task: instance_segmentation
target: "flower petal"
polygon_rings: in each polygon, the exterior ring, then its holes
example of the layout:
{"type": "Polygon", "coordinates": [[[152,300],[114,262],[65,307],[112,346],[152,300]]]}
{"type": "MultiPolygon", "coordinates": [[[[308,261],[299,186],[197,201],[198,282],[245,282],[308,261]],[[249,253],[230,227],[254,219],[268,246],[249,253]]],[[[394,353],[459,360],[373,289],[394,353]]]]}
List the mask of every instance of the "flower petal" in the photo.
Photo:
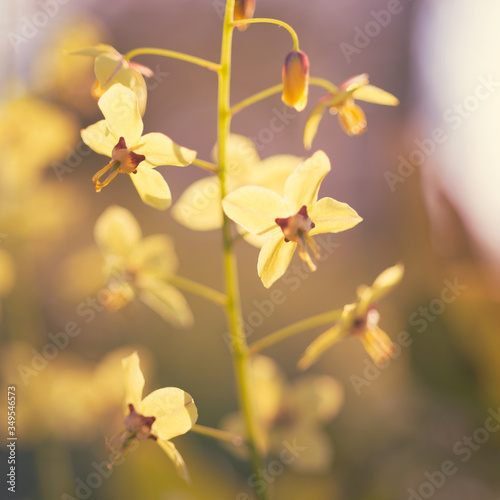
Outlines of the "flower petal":
{"type": "Polygon", "coordinates": [[[165,135],[160,133],[150,133],[143,136],[139,141],[140,146],[134,149],[134,153],[145,155],[147,162],[155,166],[165,165],[182,166],[188,166],[196,157],[196,152],[178,145],[165,135]]]}
{"type": "Polygon", "coordinates": [[[309,210],[317,200],[319,190],[321,183],[326,175],[331,169],[329,160],[326,154],[322,151],[318,151],[309,158],[298,166],[286,181],[284,192],[284,199],[291,213],[295,214],[304,204],[309,210]]]}
{"type": "Polygon", "coordinates": [[[139,165],[135,174],[131,174],[130,176],[140,196],[144,203],[160,210],[166,210],[171,204],[171,193],[168,185],[163,177],[159,172],[148,166],[139,165]]]}
{"type": "Polygon", "coordinates": [[[285,183],[288,177],[304,159],[293,155],[274,155],[256,164],[245,180],[247,185],[255,185],[267,188],[281,195],[283,194],[285,183]]]}
{"type": "Polygon", "coordinates": [[[91,56],[95,57],[104,53],[112,53],[119,54],[112,46],[105,44],[97,44],[97,45],[89,47],[75,51],[70,52],[71,55],[84,55],[91,56]]]}
{"type": "Polygon", "coordinates": [[[315,226],[310,232],[311,235],[326,233],[337,233],[352,228],[363,220],[347,203],[340,202],[328,197],[319,200],[310,210],[309,215],[315,226]]]}
{"type": "Polygon", "coordinates": [[[305,370],[311,366],[325,351],[341,339],[347,332],[346,324],[338,323],[316,338],[307,348],[297,365],[300,370],[305,370]]]}
{"type": "Polygon", "coordinates": [[[128,264],[131,268],[139,271],[141,276],[146,275],[152,277],[161,278],[165,279],[176,271],[178,266],[178,259],[174,249],[173,240],[164,234],[155,234],[142,239],[135,247],[128,259],[128,264]]]}
{"type": "Polygon", "coordinates": [[[174,287],[156,279],[145,279],[139,281],[138,286],[142,287],[139,298],[166,321],[176,328],[186,328],[192,325],[193,321],[192,313],[184,296],[174,287]]]}
{"type": "Polygon", "coordinates": [[[120,84],[132,90],[137,95],[141,117],[145,111],[147,99],[147,87],[143,76],[139,71],[132,68],[129,62],[125,61],[122,55],[115,51],[114,53],[105,53],[98,56],[95,61],[94,68],[95,74],[102,91],[107,91],[113,84],[120,84]]]}
{"type": "Polygon", "coordinates": [[[114,136],[109,129],[105,120],[100,121],[91,125],[85,129],[81,130],[81,136],[84,143],[97,153],[110,157],[113,149],[116,145],[119,139],[114,136]]]}
{"type": "Polygon", "coordinates": [[[389,336],[378,327],[367,330],[361,337],[363,345],[366,351],[370,356],[376,365],[382,365],[396,353],[395,347],[389,336]]]}
{"type": "Polygon", "coordinates": [[[160,440],[156,441],[161,448],[165,452],[175,465],[178,475],[189,483],[190,481],[190,477],[186,466],[184,461],[182,457],[176,448],[174,444],[169,441],[160,440]]]}
{"type": "Polygon", "coordinates": [[[330,437],[327,433],[318,426],[305,423],[300,423],[287,431],[277,432],[270,447],[278,455],[283,448],[283,442],[293,439],[302,446],[301,450],[290,465],[294,470],[303,473],[326,473],[330,468],[333,455],[333,450],[330,437]]]}
{"type": "Polygon", "coordinates": [[[222,227],[222,214],[220,204],[220,183],[218,178],[214,176],[210,176],[196,181],[187,188],[183,193],[172,209],[172,215],[176,221],[191,229],[201,231],[216,229],[222,227]]]}
{"type": "Polygon", "coordinates": [[[133,404],[137,412],[141,412],[142,408],[141,401],[145,381],[140,366],[139,355],[135,352],[127,357],[122,359],[122,366],[124,371],[125,385],[125,400],[126,404],[133,404]]]}
{"type": "MultiPolygon", "coordinates": [[[[250,139],[244,136],[236,134],[231,134],[226,144],[227,152],[227,162],[226,169],[229,183],[237,187],[241,186],[240,178],[245,176],[251,171],[254,166],[260,162],[260,159],[254,144],[250,139]]],[[[217,164],[218,162],[218,150],[217,145],[213,147],[212,156],[217,164]]]]}
{"type": "Polygon", "coordinates": [[[297,244],[291,241],[285,243],[283,234],[281,230],[277,229],[271,233],[268,239],[261,249],[258,260],[258,274],[267,289],[286,272],[291,260],[297,244]]]}
{"type": "Polygon", "coordinates": [[[295,407],[301,421],[314,422],[327,422],[336,416],[340,410],[344,401],[344,393],[343,386],[338,381],[331,377],[326,375],[307,375],[298,378],[294,381],[289,391],[290,404],[295,407]]]}
{"type": "Polygon", "coordinates": [[[353,102],[349,102],[340,108],[338,112],[340,126],[348,136],[359,135],[365,132],[367,125],[366,117],[362,109],[358,105],[353,102]]]}
{"type": "Polygon", "coordinates": [[[112,254],[127,258],[132,249],[140,240],[142,236],[139,224],[131,212],[125,208],[114,205],[106,209],[97,220],[94,229],[94,238],[102,253],[106,255],[112,254]]]}
{"type": "Polygon", "coordinates": [[[142,407],[143,415],[157,417],[152,427],[152,432],[162,440],[169,440],[174,437],[181,435],[189,431],[196,422],[198,415],[197,409],[193,399],[189,394],[178,388],[169,387],[160,389],[154,391],[144,398],[142,402],[142,407]]]}
{"type": "Polygon", "coordinates": [[[393,95],[375,86],[367,84],[361,87],[354,91],[352,95],[355,99],[361,100],[372,103],[383,105],[395,106],[399,104],[399,100],[393,95]]]}
{"type": "Polygon", "coordinates": [[[359,309],[362,315],[370,305],[377,302],[391,291],[395,287],[399,284],[403,277],[404,271],[404,266],[402,263],[398,263],[379,274],[370,287],[365,287],[361,289],[361,293],[359,293],[359,309]]]}
{"type": "Polygon", "coordinates": [[[326,108],[324,99],[321,99],[312,110],[307,119],[304,130],[303,141],[305,149],[310,150],[314,139],[317,133],[318,128],[321,121],[324,115],[326,108]]]}
{"type": "Polygon", "coordinates": [[[225,213],[230,218],[252,234],[259,234],[277,227],[274,219],[289,216],[290,214],[281,196],[270,190],[262,187],[254,186],[247,186],[238,189],[228,194],[222,202],[225,213]]]}
{"type": "Polygon", "coordinates": [[[142,134],[143,128],[143,124],[138,105],[138,99],[135,93],[128,88],[120,84],[115,84],[100,97],[98,104],[106,120],[108,126],[110,130],[115,137],[124,137],[127,147],[132,147],[137,143],[142,134]]]}

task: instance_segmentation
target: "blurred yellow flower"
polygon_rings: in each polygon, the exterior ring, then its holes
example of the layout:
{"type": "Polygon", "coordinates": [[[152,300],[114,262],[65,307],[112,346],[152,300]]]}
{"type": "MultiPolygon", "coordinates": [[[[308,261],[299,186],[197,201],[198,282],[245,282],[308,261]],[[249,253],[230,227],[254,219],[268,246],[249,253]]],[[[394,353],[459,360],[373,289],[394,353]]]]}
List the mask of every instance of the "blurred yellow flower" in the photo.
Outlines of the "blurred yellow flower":
{"type": "Polygon", "coordinates": [[[75,108],[85,116],[91,116],[96,112],[89,90],[95,79],[93,72],[94,61],[89,58],[75,58],[71,53],[81,47],[88,47],[96,44],[105,37],[104,30],[98,19],[81,13],[78,17],[53,27],[45,44],[34,61],[33,76],[32,80],[37,92],[51,95],[59,102],[63,102],[75,108]]]}
{"type": "Polygon", "coordinates": [[[44,169],[57,160],[64,158],[67,154],[68,148],[74,144],[78,136],[78,128],[76,120],[70,115],[62,111],[56,106],[35,97],[25,96],[5,103],[0,109],[0,149],[2,153],[2,166],[0,170],[0,197],[4,202],[6,197],[18,198],[25,192],[39,183],[44,169]]]}
{"type": "MultiPolygon", "coordinates": [[[[226,190],[230,192],[240,187],[248,185],[262,186],[282,194],[286,179],[303,159],[292,155],[276,155],[261,161],[253,143],[249,138],[239,135],[231,134],[227,142],[227,163],[226,190]]],[[[200,231],[217,229],[222,227],[222,218],[220,184],[218,176],[210,176],[196,181],[187,188],[172,208],[172,215],[178,222],[191,229],[200,231]]],[[[215,146],[212,153],[213,158],[217,163],[217,149],[215,146]]]]}
{"type": "Polygon", "coordinates": [[[153,76],[152,70],[136,62],[127,61],[116,49],[109,45],[105,44],[99,44],[94,46],[72,52],[73,55],[83,55],[95,57],[94,71],[97,79],[92,89],[92,94],[96,99],[100,98],[103,94],[115,84],[120,84],[128,88],[134,92],[138,99],[140,114],[144,115],[147,99],[147,87],[144,78],[153,76]]]}
{"type": "Polygon", "coordinates": [[[387,334],[378,327],[379,314],[376,308],[376,303],[393,289],[402,279],[404,272],[403,264],[398,264],[383,271],[375,280],[371,286],[360,286],[357,292],[358,298],[357,302],[349,304],[344,307],[340,321],[313,341],[307,348],[298,365],[300,369],[306,369],[310,366],[329,348],[344,337],[351,335],[360,336],[363,344],[367,352],[376,364],[382,364],[394,354],[394,346],[387,334]]]}
{"type": "Polygon", "coordinates": [[[282,101],[287,105],[294,108],[298,111],[302,111],[307,105],[309,82],[309,60],[306,54],[300,50],[293,50],[286,57],[282,70],[283,91],[282,96],[282,101]]]}
{"type": "Polygon", "coordinates": [[[362,220],[352,208],[331,198],[323,198],[318,201],[318,192],[322,181],[331,168],[329,160],[324,152],[318,151],[295,169],[285,182],[283,197],[267,188],[256,186],[245,186],[230,193],[223,199],[223,207],[227,216],[252,234],[262,236],[264,241],[258,260],[258,273],[265,287],[269,287],[285,273],[297,246],[300,256],[313,272],[317,267],[308,252],[309,246],[315,258],[319,258],[319,248],[313,239],[313,235],[325,233],[336,233],[353,227],[362,220]]]}
{"type": "Polygon", "coordinates": [[[107,303],[107,308],[118,309],[129,303],[137,294],[139,299],[175,327],[186,327],[192,324],[193,319],[191,311],[183,295],[169,283],[169,278],[175,274],[178,264],[172,241],[166,235],[158,234],[143,238],[139,224],[130,211],[118,206],[110,206],[97,220],[94,231],[95,240],[105,260],[104,273],[108,279],[108,289],[114,298],[107,303]]]}
{"type": "Polygon", "coordinates": [[[139,111],[137,97],[131,90],[120,84],[115,84],[99,100],[98,104],[104,115],[105,119],[98,122],[81,131],[83,141],[97,153],[111,157],[111,162],[93,176],[93,180],[97,192],[110,183],[118,173],[132,174],[131,178],[144,203],[162,210],[168,208],[171,203],[171,194],[168,185],[160,173],[152,168],[161,165],[188,166],[195,158],[196,152],[179,146],[162,133],[150,133],[142,136],[143,124],[139,111]],[[101,183],[100,178],[109,171],[107,178],[101,183]]]}
{"type": "Polygon", "coordinates": [[[23,438],[30,442],[44,441],[55,438],[63,442],[85,441],[109,429],[109,421],[113,422],[118,415],[116,407],[122,403],[125,392],[123,377],[117,377],[123,356],[130,353],[122,349],[112,352],[94,367],[66,349],[71,340],[64,332],[48,333],[48,341],[42,346],[34,346],[19,342],[11,343],[3,346],[0,366],[1,379],[6,383],[17,386],[22,393],[23,403],[23,410],[17,413],[18,426],[23,429],[23,438]]]}
{"type": "Polygon", "coordinates": [[[196,422],[198,414],[193,398],[181,389],[170,387],[159,389],[154,391],[144,398],[142,396],[145,380],[140,368],[138,352],[135,352],[122,360],[124,370],[126,394],[125,400],[128,413],[124,421],[125,429],[122,433],[108,441],[108,446],[113,453],[117,453],[115,460],[124,455],[130,448],[135,440],[151,439],[157,442],[162,449],[174,463],[178,474],[185,479],[189,480],[188,472],[184,461],[174,445],[170,440],[189,431],[196,422]]]}
{"type": "Polygon", "coordinates": [[[339,88],[337,93],[324,96],[313,109],[307,120],[304,131],[304,145],[306,149],[310,149],[318,128],[320,122],[326,109],[329,109],[331,114],[338,114],[341,127],[348,136],[359,135],[365,131],[367,124],[365,115],[362,109],[355,103],[355,99],[361,100],[377,104],[395,106],[399,104],[399,100],[391,94],[379,88],[369,84],[368,74],[362,74],[351,78],[344,82],[339,88]]]}
{"type": "MultiPolygon", "coordinates": [[[[255,416],[261,433],[260,438],[261,452],[281,456],[288,453],[287,462],[293,469],[305,472],[321,472],[327,470],[332,458],[332,450],[331,441],[327,433],[322,429],[322,425],[328,422],[337,415],[343,405],[343,390],[341,384],[329,376],[304,376],[288,383],[276,363],[270,358],[258,355],[252,359],[250,377],[255,416]]],[[[244,426],[241,414],[235,411],[225,416],[220,426],[230,432],[244,436],[244,426]]],[[[235,448],[234,452],[239,453],[241,449],[235,448]]]]}

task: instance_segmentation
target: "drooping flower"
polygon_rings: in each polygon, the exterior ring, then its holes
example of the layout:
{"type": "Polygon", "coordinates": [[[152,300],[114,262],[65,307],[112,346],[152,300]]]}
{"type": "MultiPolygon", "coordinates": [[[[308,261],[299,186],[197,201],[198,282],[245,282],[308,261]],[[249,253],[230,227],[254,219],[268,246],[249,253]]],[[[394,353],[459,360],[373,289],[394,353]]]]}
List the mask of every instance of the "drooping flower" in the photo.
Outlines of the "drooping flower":
{"type": "Polygon", "coordinates": [[[133,91],[137,95],[141,116],[144,115],[147,99],[147,87],[144,78],[153,76],[153,71],[149,68],[143,65],[133,61],[128,61],[112,46],[105,44],[98,44],[98,45],[72,52],[73,55],[85,55],[95,57],[94,69],[96,80],[92,89],[92,95],[95,99],[99,99],[103,94],[115,84],[119,83],[133,91]]]}
{"type": "Polygon", "coordinates": [[[328,94],[322,98],[313,109],[307,120],[304,131],[304,145],[306,149],[310,149],[319,125],[325,111],[329,108],[330,114],[338,114],[341,127],[348,136],[362,134],[366,129],[367,124],[365,115],[362,109],[355,103],[355,99],[361,100],[377,104],[395,106],[399,104],[398,99],[391,94],[379,88],[369,84],[368,74],[362,74],[351,78],[344,82],[339,88],[337,93],[332,94],[328,94]]]}
{"type": "Polygon", "coordinates": [[[308,347],[299,362],[299,368],[306,369],[310,366],[331,346],[347,336],[359,336],[367,352],[376,364],[384,364],[394,353],[394,346],[387,334],[378,327],[379,315],[376,306],[377,302],[388,293],[401,281],[404,271],[403,264],[398,264],[383,271],[375,280],[372,285],[359,287],[357,294],[359,299],[354,303],[346,305],[343,310],[340,321],[313,341],[308,347]]]}
{"type": "MultiPolygon", "coordinates": [[[[234,20],[235,22],[252,18],[255,10],[255,0],[235,0],[234,11],[234,20]]],[[[248,25],[244,24],[236,25],[236,26],[239,31],[243,31],[247,29],[248,25]]]]}
{"type": "Polygon", "coordinates": [[[147,204],[161,210],[168,208],[171,203],[171,192],[162,175],[153,168],[162,165],[187,166],[196,158],[196,152],[175,144],[169,137],[160,133],[149,133],[143,136],[143,123],[139,111],[136,93],[120,84],[115,84],[100,98],[98,104],[105,118],[81,131],[83,141],[97,153],[111,157],[111,161],[93,176],[93,180],[97,192],[107,185],[120,173],[129,174],[142,200],[147,204]],[[101,182],[101,178],[108,173],[105,180],[101,182]]]}
{"type": "Polygon", "coordinates": [[[108,447],[112,453],[116,453],[115,461],[124,455],[130,448],[135,441],[150,439],[156,442],[174,463],[178,474],[185,479],[189,480],[188,472],[182,457],[170,440],[189,431],[196,422],[198,415],[197,409],[193,399],[189,394],[178,388],[168,387],[156,390],[144,398],[142,396],[145,380],[140,368],[138,352],[135,352],[122,360],[126,387],[126,399],[127,415],[124,420],[125,430],[107,442],[108,447]]]}
{"type": "MultiPolygon", "coordinates": [[[[332,458],[331,440],[321,426],[333,419],[339,412],[342,406],[344,396],[341,384],[331,377],[323,375],[315,376],[302,376],[288,383],[278,365],[270,358],[258,355],[253,358],[251,363],[250,380],[251,395],[259,432],[258,443],[263,454],[281,454],[286,447],[287,442],[290,446],[294,441],[297,446],[297,453],[290,460],[290,467],[296,471],[309,472],[323,472],[328,469],[332,458]]],[[[221,423],[221,428],[238,435],[245,435],[245,427],[240,412],[234,412],[225,416],[221,423]]],[[[233,448],[232,451],[241,455],[245,452],[240,448],[233,448]]]]}
{"type": "Polygon", "coordinates": [[[306,54],[300,50],[293,50],[286,57],[282,70],[283,91],[282,96],[282,101],[287,105],[294,108],[298,111],[302,111],[306,107],[307,103],[309,82],[309,60],[306,54]]]}
{"type": "MultiPolygon", "coordinates": [[[[261,160],[253,143],[249,138],[239,135],[231,134],[227,142],[227,155],[226,188],[229,192],[246,185],[262,186],[282,194],[286,179],[303,159],[292,155],[277,155],[261,160]]],[[[201,231],[217,229],[222,227],[222,214],[220,204],[220,182],[217,176],[209,176],[196,181],[187,188],[172,208],[172,215],[178,222],[191,229],[201,231]]],[[[215,162],[217,162],[217,149],[215,146],[212,153],[215,162]]]]}
{"type": "Polygon", "coordinates": [[[264,187],[248,186],[240,188],[228,194],[223,201],[223,207],[226,215],[253,235],[262,236],[263,242],[258,261],[258,273],[265,287],[269,287],[285,273],[297,246],[299,251],[299,255],[307,264],[312,271],[316,270],[316,266],[308,252],[308,247],[315,258],[319,258],[319,248],[313,239],[313,235],[325,233],[337,233],[353,227],[363,219],[348,205],[329,198],[318,199],[318,192],[322,181],[330,169],[330,163],[325,153],[320,150],[297,167],[287,179],[282,196],[264,187]]]}
{"type": "Polygon", "coordinates": [[[109,298],[106,302],[108,309],[120,309],[136,297],[175,327],[182,328],[192,325],[193,316],[184,296],[169,282],[175,274],[178,262],[171,239],[161,233],[143,238],[139,224],[130,211],[118,206],[110,206],[97,220],[94,231],[96,242],[105,260],[104,271],[108,281],[107,287],[109,298]]]}

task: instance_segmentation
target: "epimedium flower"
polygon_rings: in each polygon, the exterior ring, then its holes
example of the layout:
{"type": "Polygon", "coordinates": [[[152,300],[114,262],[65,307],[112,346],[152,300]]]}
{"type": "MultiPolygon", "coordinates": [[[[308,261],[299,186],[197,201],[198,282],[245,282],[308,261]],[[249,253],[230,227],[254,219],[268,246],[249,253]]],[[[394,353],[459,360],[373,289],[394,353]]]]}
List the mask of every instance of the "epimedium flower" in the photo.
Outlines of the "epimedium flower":
{"type": "Polygon", "coordinates": [[[158,389],[143,398],[142,396],[145,380],[140,367],[139,355],[135,352],[122,360],[124,370],[127,414],[123,422],[125,427],[124,431],[107,442],[108,447],[112,453],[116,453],[115,461],[121,457],[130,449],[134,442],[149,439],[155,441],[173,462],[179,475],[189,481],[188,471],[182,457],[170,439],[188,432],[196,422],[198,415],[197,409],[193,399],[189,394],[179,388],[169,387],[158,389]]]}
{"type": "Polygon", "coordinates": [[[97,153],[111,157],[111,161],[93,176],[93,181],[97,192],[107,185],[120,173],[129,174],[143,202],[155,208],[163,210],[171,205],[171,192],[162,175],[153,168],[162,165],[187,166],[196,158],[196,152],[175,144],[169,137],[160,133],[150,133],[143,135],[143,122],[139,112],[137,96],[133,91],[120,84],[115,84],[99,99],[98,104],[105,118],[81,131],[83,141],[97,153]],[[107,177],[101,182],[101,178],[107,173],[107,177]]]}
{"type": "Polygon", "coordinates": [[[107,279],[108,300],[106,302],[107,309],[116,310],[122,308],[136,297],[175,327],[182,328],[190,326],[193,321],[192,313],[183,295],[169,282],[175,274],[178,264],[172,240],[163,234],[156,234],[143,238],[140,226],[130,211],[118,206],[110,206],[97,220],[94,231],[95,240],[104,258],[104,273],[107,279]]]}
{"type": "Polygon", "coordinates": [[[330,93],[323,97],[312,110],[305,125],[304,136],[304,145],[306,149],[310,149],[318,128],[320,122],[327,108],[331,114],[338,115],[341,127],[347,135],[351,136],[361,134],[366,130],[367,124],[366,117],[363,111],[355,102],[356,99],[372,103],[384,105],[395,106],[399,104],[399,100],[391,94],[379,88],[369,84],[368,74],[362,74],[353,77],[344,82],[339,88],[337,93],[330,93]]]}
{"type": "MultiPolygon", "coordinates": [[[[235,22],[252,18],[255,10],[255,0],[235,0],[234,11],[234,20],[235,22]]],[[[241,25],[235,25],[239,31],[245,31],[249,25],[243,24],[241,25]]]]}
{"type": "MultiPolygon", "coordinates": [[[[266,187],[282,195],[286,179],[303,159],[292,155],[277,155],[261,160],[253,142],[249,138],[235,134],[231,134],[227,142],[227,161],[226,188],[229,192],[246,185],[254,185],[266,187]]],[[[222,214],[220,204],[220,182],[217,176],[209,176],[196,181],[187,188],[172,208],[172,215],[178,222],[191,229],[200,231],[213,230],[222,227],[222,214]]],[[[215,162],[217,162],[217,147],[215,146],[212,153],[215,162]]]]}
{"type": "Polygon", "coordinates": [[[307,105],[309,82],[309,60],[306,54],[300,50],[293,50],[286,57],[282,70],[282,78],[283,84],[282,101],[287,105],[301,112],[307,105]]]}
{"type": "Polygon", "coordinates": [[[318,200],[318,192],[322,181],[331,168],[329,160],[324,151],[319,151],[297,166],[287,179],[282,196],[267,188],[256,186],[245,186],[230,193],[223,199],[223,208],[228,217],[252,234],[261,237],[263,242],[258,261],[258,273],[265,287],[269,287],[285,273],[297,247],[299,255],[312,271],[316,270],[316,265],[309,254],[309,248],[315,258],[319,258],[319,247],[313,239],[314,235],[325,233],[336,233],[352,228],[363,219],[348,205],[328,197],[318,200]]]}
{"type": "Polygon", "coordinates": [[[144,76],[149,77],[153,77],[153,71],[149,68],[143,65],[133,61],[128,61],[112,46],[105,44],[99,44],[94,46],[72,52],[73,55],[83,55],[95,57],[94,69],[96,80],[92,88],[91,94],[95,99],[99,99],[103,94],[115,84],[119,83],[130,89],[137,95],[141,116],[144,115],[147,101],[147,88],[144,76]]]}
{"type": "MultiPolygon", "coordinates": [[[[323,375],[301,376],[290,382],[285,377],[278,365],[269,357],[258,355],[252,358],[249,376],[252,402],[259,431],[259,446],[263,454],[278,454],[283,451],[284,442],[296,442],[298,449],[293,461],[289,464],[295,471],[308,472],[325,472],[331,463],[333,452],[328,435],[322,426],[332,420],[340,411],[344,398],[343,388],[340,383],[331,377],[323,375]]],[[[240,412],[232,412],[225,416],[220,425],[225,431],[245,436],[245,427],[240,412]]],[[[243,455],[244,450],[232,447],[233,452],[243,455]]]]}
{"type": "Polygon", "coordinates": [[[365,349],[376,364],[382,364],[394,355],[394,346],[388,335],[378,327],[379,315],[377,308],[377,302],[392,290],[402,279],[404,272],[404,266],[400,263],[385,270],[376,278],[371,286],[360,286],[357,292],[358,300],[351,304],[347,304],[343,309],[340,321],[313,341],[307,348],[298,365],[302,369],[306,369],[310,366],[330,347],[345,337],[352,336],[360,337],[365,349]]]}

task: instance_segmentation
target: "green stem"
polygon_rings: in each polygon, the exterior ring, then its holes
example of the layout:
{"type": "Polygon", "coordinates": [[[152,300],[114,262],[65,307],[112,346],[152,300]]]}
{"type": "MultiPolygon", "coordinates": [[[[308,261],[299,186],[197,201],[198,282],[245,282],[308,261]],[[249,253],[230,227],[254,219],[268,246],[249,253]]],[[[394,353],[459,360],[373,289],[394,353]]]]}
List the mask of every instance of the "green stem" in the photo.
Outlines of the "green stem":
{"type": "Polygon", "coordinates": [[[239,26],[247,24],[265,23],[274,24],[280,26],[284,28],[289,32],[292,37],[293,41],[293,50],[299,50],[299,40],[297,35],[295,31],[291,26],[284,22],[279,20],[268,18],[254,18],[238,21],[233,23],[234,26],[239,26]]]}
{"type": "Polygon", "coordinates": [[[250,347],[250,354],[253,355],[267,348],[295,335],[303,332],[329,323],[333,323],[341,319],[342,309],[338,309],[330,312],[320,314],[294,323],[272,333],[253,343],[250,347]]]}
{"type": "Polygon", "coordinates": [[[157,55],[180,60],[194,64],[215,71],[219,71],[220,65],[216,63],[194,56],[175,51],[164,49],[145,47],[135,49],[127,53],[124,57],[127,61],[139,55],[157,55]]]}
{"type": "Polygon", "coordinates": [[[205,170],[209,171],[213,173],[217,173],[218,169],[217,165],[214,164],[210,162],[200,159],[196,158],[198,159],[192,160],[192,164],[197,166],[205,170]]]}
{"type": "MultiPolygon", "coordinates": [[[[243,326],[239,289],[236,258],[233,248],[233,241],[230,221],[223,212],[223,225],[222,229],[223,245],[223,263],[225,279],[225,288],[228,299],[226,307],[226,320],[232,344],[233,363],[240,410],[243,416],[253,472],[259,480],[263,480],[262,475],[263,468],[259,448],[257,444],[258,430],[250,393],[249,366],[250,358],[243,326]]],[[[218,175],[221,187],[221,202],[227,192],[226,178],[227,156],[227,142],[229,137],[231,117],[230,106],[230,86],[234,6],[236,0],[227,0],[223,27],[218,92],[218,158],[219,168],[218,175]]],[[[257,490],[257,494],[260,500],[266,500],[265,492],[257,490]]]]}
{"type": "Polygon", "coordinates": [[[209,287],[192,280],[176,275],[172,275],[169,279],[169,283],[175,287],[202,297],[223,306],[227,305],[227,296],[224,294],[209,287]]]}
{"type": "Polygon", "coordinates": [[[210,437],[230,444],[236,446],[240,446],[245,442],[241,437],[231,433],[217,429],[197,424],[194,424],[190,430],[198,434],[210,437]]]}
{"type": "MultiPolygon", "coordinates": [[[[278,84],[256,93],[241,101],[231,107],[231,116],[246,108],[264,99],[279,93],[283,90],[283,84],[278,84]]],[[[308,80],[310,85],[318,86],[324,88],[333,94],[337,93],[339,90],[333,83],[325,79],[317,77],[312,77],[308,80]]]]}

